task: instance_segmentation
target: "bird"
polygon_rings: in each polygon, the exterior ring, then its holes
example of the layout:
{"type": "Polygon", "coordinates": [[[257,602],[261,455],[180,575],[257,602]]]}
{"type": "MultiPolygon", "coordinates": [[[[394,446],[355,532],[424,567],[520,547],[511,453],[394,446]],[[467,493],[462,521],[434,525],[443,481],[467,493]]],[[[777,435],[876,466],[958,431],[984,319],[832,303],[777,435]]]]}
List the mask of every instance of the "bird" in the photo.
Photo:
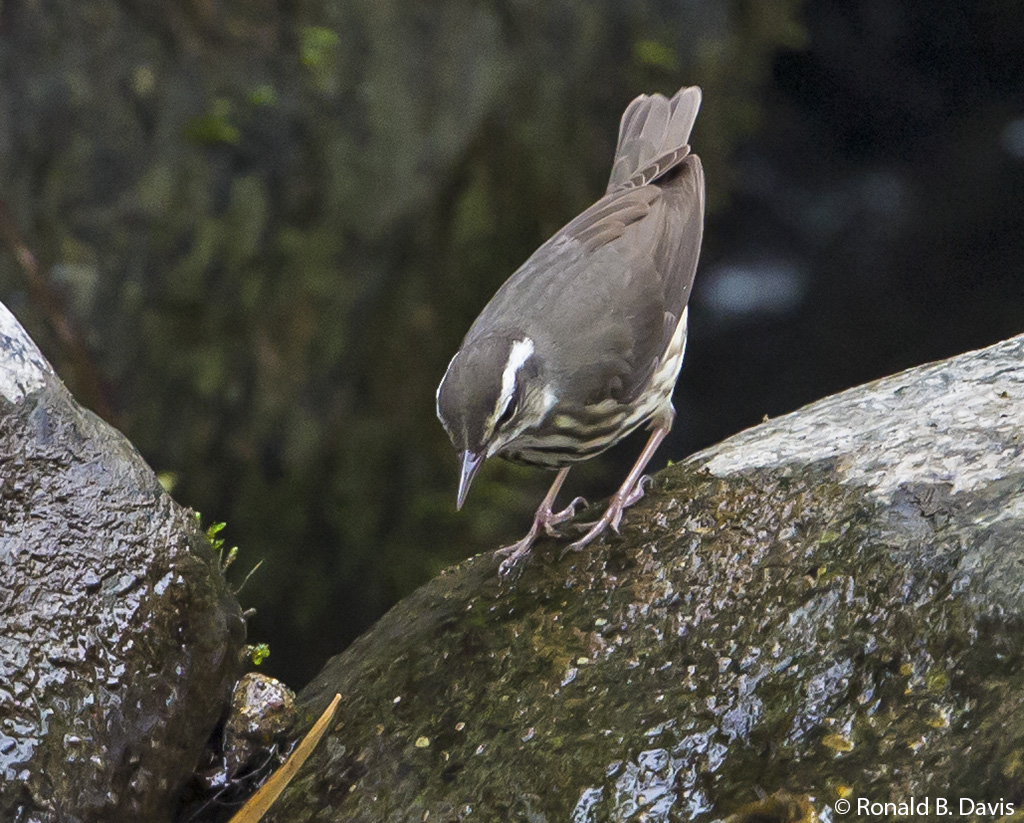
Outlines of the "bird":
{"type": "Polygon", "coordinates": [[[503,575],[528,554],[541,533],[563,537],[555,527],[573,518],[586,502],[580,497],[558,512],[553,506],[572,465],[599,455],[645,424],[652,434],[604,513],[571,547],[580,550],[609,528],[618,532],[624,510],[642,497],[648,479],[642,473],[676,418],[671,398],[685,353],[690,296],[702,243],[705,198],[704,173],[699,157],[690,151],[689,138],[703,97],[699,86],[683,87],[670,99],[661,94],[641,95],[629,104],[621,119],[612,168],[605,194],[550,238],[509,277],[476,318],[448,366],[436,392],[436,412],[456,451],[460,467],[456,509],[461,510],[475,475],[486,458],[499,456],[513,462],[558,471],[525,536],[514,544],[498,549],[503,575]]]}

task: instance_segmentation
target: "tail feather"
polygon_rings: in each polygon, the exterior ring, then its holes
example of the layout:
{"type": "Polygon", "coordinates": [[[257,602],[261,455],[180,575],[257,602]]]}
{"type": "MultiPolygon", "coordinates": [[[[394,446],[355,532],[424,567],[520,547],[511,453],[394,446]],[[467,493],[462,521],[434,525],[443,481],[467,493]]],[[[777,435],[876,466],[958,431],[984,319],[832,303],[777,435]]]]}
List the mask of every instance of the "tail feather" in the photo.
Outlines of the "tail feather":
{"type": "Polygon", "coordinates": [[[646,184],[659,177],[682,161],[689,152],[688,142],[701,102],[701,89],[695,86],[681,89],[670,100],[660,94],[642,95],[632,101],[622,116],[614,161],[607,192],[646,184]]]}

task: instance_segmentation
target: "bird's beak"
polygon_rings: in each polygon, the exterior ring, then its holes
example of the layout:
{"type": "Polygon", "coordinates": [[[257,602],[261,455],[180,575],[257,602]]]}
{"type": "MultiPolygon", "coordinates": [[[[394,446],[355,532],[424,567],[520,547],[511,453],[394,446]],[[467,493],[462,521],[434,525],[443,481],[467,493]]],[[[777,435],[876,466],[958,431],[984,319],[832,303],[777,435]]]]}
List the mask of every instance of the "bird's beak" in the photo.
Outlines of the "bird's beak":
{"type": "Polygon", "coordinates": [[[483,453],[477,454],[467,449],[460,453],[461,471],[457,496],[457,510],[461,510],[473,479],[483,461],[484,457],[483,453]]]}

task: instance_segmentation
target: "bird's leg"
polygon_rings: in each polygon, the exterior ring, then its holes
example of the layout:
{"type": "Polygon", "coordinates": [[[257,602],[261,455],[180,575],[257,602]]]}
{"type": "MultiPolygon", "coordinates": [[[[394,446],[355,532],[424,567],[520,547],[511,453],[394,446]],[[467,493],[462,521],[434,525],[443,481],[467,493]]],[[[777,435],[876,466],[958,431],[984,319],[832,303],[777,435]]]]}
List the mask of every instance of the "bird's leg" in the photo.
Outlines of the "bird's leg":
{"type": "MultiPolygon", "coordinates": [[[[638,479],[635,486],[623,502],[622,509],[629,508],[644,497],[644,487],[652,482],[650,475],[641,475],[638,479]]],[[[613,524],[613,528],[617,529],[617,524],[613,524]]]]}
{"type": "Polygon", "coordinates": [[[547,493],[537,509],[532,525],[526,536],[516,543],[496,550],[496,554],[506,556],[499,569],[501,574],[507,573],[523,555],[527,554],[540,534],[542,529],[553,536],[559,536],[553,526],[574,516],[576,507],[583,499],[575,498],[567,508],[559,512],[553,512],[552,507],[559,491],[569,471],[570,466],[560,469],[547,493]]]}
{"type": "Polygon", "coordinates": [[[671,424],[671,417],[666,421],[659,422],[633,467],[620,488],[613,496],[603,517],[592,525],[585,535],[569,547],[575,550],[580,550],[595,539],[609,526],[617,533],[624,509],[638,501],[644,495],[644,485],[650,479],[641,474],[658,447],[670,430],[671,424]]]}
{"type": "MultiPolygon", "coordinates": [[[[558,512],[549,512],[543,521],[543,525],[546,532],[549,536],[556,538],[565,536],[553,527],[559,524],[571,519],[576,515],[579,508],[585,508],[589,505],[586,499],[581,496],[578,496],[571,501],[567,507],[558,512]]],[[[567,467],[564,471],[568,471],[567,467]]]]}

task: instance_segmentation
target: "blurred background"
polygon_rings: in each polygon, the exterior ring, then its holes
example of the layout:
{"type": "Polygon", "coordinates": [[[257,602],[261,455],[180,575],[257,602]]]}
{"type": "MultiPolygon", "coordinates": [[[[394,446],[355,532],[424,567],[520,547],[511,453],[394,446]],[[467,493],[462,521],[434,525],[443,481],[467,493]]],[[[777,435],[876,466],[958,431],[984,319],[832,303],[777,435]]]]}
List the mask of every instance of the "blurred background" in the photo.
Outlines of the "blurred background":
{"type": "MultiPolygon", "coordinates": [[[[434,414],[434,389],[471,321],[497,287],[539,244],[603,192],[623,107],[637,94],[700,84],[706,94],[692,143],[706,164],[709,204],[704,251],[692,302],[690,347],[676,395],[677,423],[658,460],[677,459],[748,426],[843,388],[1024,332],[1024,9],[1018,0],[660,0],[656,1],[470,0],[189,0],[179,3],[132,0],[2,0],[0,21],[0,297],[25,325],[78,397],[125,432],[183,503],[228,526],[223,536],[242,550],[232,578],[263,561],[239,598],[256,611],[249,639],[271,644],[264,669],[299,687],[391,605],[448,564],[520,537],[551,476],[488,463],[461,513],[455,513],[456,459],[434,414]]],[[[599,499],[611,493],[643,444],[635,439],[570,474],[567,492],[599,499]]]]}

